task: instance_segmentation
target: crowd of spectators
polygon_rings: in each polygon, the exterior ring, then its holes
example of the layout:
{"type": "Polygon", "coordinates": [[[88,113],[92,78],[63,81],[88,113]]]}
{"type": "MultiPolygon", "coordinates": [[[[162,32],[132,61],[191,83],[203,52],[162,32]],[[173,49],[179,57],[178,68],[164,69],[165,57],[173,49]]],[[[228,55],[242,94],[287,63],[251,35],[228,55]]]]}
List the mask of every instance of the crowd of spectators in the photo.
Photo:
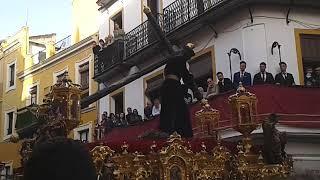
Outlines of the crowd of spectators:
{"type": "Polygon", "coordinates": [[[155,117],[159,116],[161,111],[161,107],[160,100],[156,98],[156,99],[153,100],[153,103],[147,101],[147,105],[144,110],[144,117],[140,115],[137,109],[133,109],[130,107],[127,108],[127,112],[126,114],[122,112],[116,114],[112,113],[108,114],[108,112],[103,112],[101,117],[101,121],[96,124],[96,133],[95,133],[98,139],[102,138],[104,134],[108,133],[109,132],[114,128],[124,128],[130,126],[134,126],[155,118],[155,117]]]}

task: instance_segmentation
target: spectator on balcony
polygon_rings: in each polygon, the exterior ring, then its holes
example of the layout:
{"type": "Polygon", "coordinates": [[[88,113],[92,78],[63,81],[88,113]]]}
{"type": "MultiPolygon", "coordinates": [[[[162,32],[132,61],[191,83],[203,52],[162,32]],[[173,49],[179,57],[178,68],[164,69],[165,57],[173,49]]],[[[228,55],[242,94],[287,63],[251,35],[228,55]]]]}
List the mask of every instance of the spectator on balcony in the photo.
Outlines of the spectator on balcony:
{"type": "Polygon", "coordinates": [[[108,125],[108,113],[105,111],[104,111],[101,118],[101,128],[99,129],[101,129],[103,134],[109,130],[108,125]]]}
{"type": "Polygon", "coordinates": [[[106,47],[112,44],[114,40],[112,35],[110,33],[105,39],[105,45],[106,47]]]}
{"type": "Polygon", "coordinates": [[[121,127],[127,127],[128,125],[128,123],[125,117],[125,112],[124,114],[123,112],[119,114],[119,122],[121,123],[121,127]]]}
{"type": "Polygon", "coordinates": [[[232,81],[228,78],[224,78],[224,76],[222,72],[218,72],[217,74],[218,82],[219,93],[222,93],[227,92],[234,89],[234,87],[232,81]]]}
{"type": "Polygon", "coordinates": [[[110,118],[110,122],[111,120],[114,126],[112,127],[120,127],[121,125],[120,120],[119,122],[119,117],[117,117],[114,113],[110,113],[109,120],[110,118]]]}
{"type": "Polygon", "coordinates": [[[125,118],[129,124],[132,124],[133,118],[133,112],[131,107],[128,107],[127,110],[127,116],[126,114],[125,118]]]}
{"type": "Polygon", "coordinates": [[[109,117],[107,112],[105,111],[102,116],[102,123],[104,127],[104,134],[110,132],[112,128],[116,127],[115,126],[113,122],[110,117],[109,117]]]}
{"type": "Polygon", "coordinates": [[[315,78],[314,76],[315,81],[315,85],[316,87],[320,87],[320,67],[316,67],[318,68],[315,68],[315,78]]]}
{"type": "Polygon", "coordinates": [[[102,51],[105,46],[105,41],[102,39],[100,39],[99,42],[100,50],[98,51],[102,51]]]}
{"type": "MultiPolygon", "coordinates": [[[[200,94],[204,97],[206,97],[206,91],[205,93],[203,87],[198,87],[198,90],[200,94]]],[[[195,99],[196,99],[196,98],[195,97],[195,99]]]]}
{"type": "Polygon", "coordinates": [[[272,74],[268,72],[266,72],[266,64],[265,62],[261,62],[260,65],[260,72],[256,74],[255,74],[253,82],[254,85],[269,84],[274,84],[274,78],[272,74]]]}
{"type": "Polygon", "coordinates": [[[209,98],[213,96],[218,94],[219,88],[218,90],[218,85],[215,84],[212,78],[208,78],[207,80],[207,84],[208,86],[207,91],[206,98],[209,98]]]}
{"type": "Polygon", "coordinates": [[[157,97],[155,100],[154,98],[154,104],[152,110],[152,116],[156,116],[160,115],[161,110],[161,106],[160,101],[157,97]]]}
{"type": "Polygon", "coordinates": [[[275,78],[275,83],[278,85],[288,86],[292,86],[295,85],[295,82],[292,74],[291,73],[287,73],[287,64],[284,62],[280,62],[279,64],[281,72],[276,75],[275,78]]]}
{"type": "Polygon", "coordinates": [[[144,109],[144,114],[146,119],[149,120],[153,117],[152,114],[152,103],[149,101],[147,101],[147,104],[145,108],[144,109]]]}
{"type": "Polygon", "coordinates": [[[142,122],[143,120],[142,121],[142,116],[140,115],[139,114],[136,108],[135,110],[134,108],[133,113],[132,120],[131,124],[137,124],[142,122]]]}
{"type": "Polygon", "coordinates": [[[182,87],[184,91],[184,99],[186,103],[187,104],[191,104],[193,101],[192,95],[188,92],[188,87],[186,85],[182,85],[182,87]]]}
{"type": "Polygon", "coordinates": [[[113,30],[114,37],[114,41],[120,40],[124,40],[125,33],[123,29],[122,30],[116,22],[114,25],[114,32],[113,30]]]}
{"type": "Polygon", "coordinates": [[[240,64],[240,71],[235,73],[234,76],[234,80],[233,84],[234,82],[234,86],[236,89],[239,85],[239,82],[242,82],[242,85],[245,86],[251,86],[252,81],[251,78],[251,74],[245,71],[246,67],[246,63],[245,61],[241,61],[240,64]]]}
{"type": "Polygon", "coordinates": [[[316,81],[315,77],[313,73],[313,69],[310,67],[306,69],[306,72],[304,80],[305,85],[309,87],[315,86],[316,81]]]}
{"type": "Polygon", "coordinates": [[[92,50],[93,48],[93,54],[96,56],[98,56],[101,48],[94,40],[92,44],[93,46],[92,50]]]}

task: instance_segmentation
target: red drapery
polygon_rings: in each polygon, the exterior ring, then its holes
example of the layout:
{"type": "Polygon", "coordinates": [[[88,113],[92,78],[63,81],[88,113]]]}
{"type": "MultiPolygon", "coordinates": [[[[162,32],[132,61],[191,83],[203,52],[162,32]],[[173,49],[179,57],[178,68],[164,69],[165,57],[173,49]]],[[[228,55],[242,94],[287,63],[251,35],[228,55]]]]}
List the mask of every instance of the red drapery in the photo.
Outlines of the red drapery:
{"type": "MultiPolygon", "coordinates": [[[[248,90],[256,95],[258,99],[258,113],[260,117],[259,119],[262,120],[269,114],[274,113],[281,115],[280,122],[281,124],[294,127],[307,128],[320,128],[320,88],[307,88],[299,86],[291,87],[284,87],[273,85],[260,85],[256,86],[248,87],[248,90]]],[[[138,137],[148,131],[157,130],[159,125],[159,118],[151,120],[140,125],[123,128],[117,128],[108,133],[103,140],[104,142],[113,143],[136,141],[138,137]]],[[[210,105],[215,109],[219,110],[221,115],[219,126],[222,128],[232,127],[231,116],[231,109],[228,100],[229,96],[235,93],[234,91],[216,96],[209,100],[210,105]]],[[[200,110],[201,106],[197,103],[190,106],[190,112],[192,116],[193,125],[195,121],[194,115],[196,111],[200,110]]],[[[148,142],[140,142],[144,144],[148,142]]]]}

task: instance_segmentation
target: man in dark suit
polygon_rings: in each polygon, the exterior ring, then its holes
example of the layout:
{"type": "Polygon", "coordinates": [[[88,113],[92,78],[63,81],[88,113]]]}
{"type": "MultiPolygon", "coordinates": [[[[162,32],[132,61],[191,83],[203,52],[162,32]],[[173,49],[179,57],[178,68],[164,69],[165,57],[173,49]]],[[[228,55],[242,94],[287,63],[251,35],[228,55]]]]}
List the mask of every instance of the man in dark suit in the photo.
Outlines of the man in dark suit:
{"type": "Polygon", "coordinates": [[[253,81],[253,85],[270,84],[274,84],[274,78],[272,74],[267,72],[266,71],[266,64],[265,62],[261,62],[260,65],[260,72],[256,74],[255,75],[253,81]]]}
{"type": "Polygon", "coordinates": [[[288,65],[284,62],[280,62],[279,64],[281,72],[276,75],[275,78],[275,82],[277,85],[290,86],[295,85],[295,82],[293,77],[292,74],[286,72],[287,66],[288,65]]]}
{"type": "Polygon", "coordinates": [[[224,78],[224,76],[222,72],[218,72],[217,74],[218,80],[219,93],[221,93],[229,91],[234,89],[232,81],[228,78],[224,78]]]}
{"type": "Polygon", "coordinates": [[[233,79],[233,83],[235,88],[237,88],[239,86],[239,82],[242,82],[242,85],[245,86],[251,86],[252,81],[251,80],[251,74],[247,72],[245,72],[246,67],[246,63],[245,61],[241,61],[240,64],[240,71],[235,73],[233,79]]]}

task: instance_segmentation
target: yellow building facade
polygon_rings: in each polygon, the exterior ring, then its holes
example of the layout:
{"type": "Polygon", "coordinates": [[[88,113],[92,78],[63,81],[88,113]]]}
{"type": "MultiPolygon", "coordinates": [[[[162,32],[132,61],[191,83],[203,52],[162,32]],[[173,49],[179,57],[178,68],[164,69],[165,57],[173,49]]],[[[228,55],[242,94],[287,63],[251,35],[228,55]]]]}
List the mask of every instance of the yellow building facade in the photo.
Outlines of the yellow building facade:
{"type": "Polygon", "coordinates": [[[97,32],[98,32],[99,24],[99,7],[96,2],[98,2],[95,0],[72,0],[72,43],[76,43],[85,38],[97,32]]]}
{"type": "MultiPolygon", "coordinates": [[[[39,45],[45,48],[37,54],[33,54],[30,49],[36,47],[31,47],[29,32],[28,27],[23,27],[19,32],[1,43],[0,58],[0,122],[0,162],[4,162],[12,169],[20,167],[20,156],[19,154],[20,144],[14,144],[9,142],[11,136],[15,134],[16,128],[16,122],[20,114],[25,107],[35,104],[42,104],[44,96],[49,92],[52,85],[67,72],[71,80],[75,83],[82,85],[83,97],[91,94],[97,91],[98,85],[92,78],[94,74],[94,56],[92,50],[92,42],[97,40],[96,34],[91,35],[68,47],[61,49],[53,42],[49,41],[39,45]]],[[[98,115],[96,102],[81,110],[81,123],[69,136],[73,138],[91,142],[93,139],[93,134],[96,121],[98,115]]]]}
{"type": "MultiPolygon", "coordinates": [[[[94,58],[92,50],[92,42],[98,40],[96,33],[98,29],[99,8],[95,0],[72,0],[72,35],[67,39],[71,42],[63,42],[59,44],[55,39],[55,34],[35,36],[30,36],[28,27],[23,27],[15,34],[4,40],[0,41],[0,140],[0,162],[4,162],[9,169],[9,173],[12,174],[14,169],[21,167],[19,151],[21,144],[9,142],[12,135],[16,134],[16,121],[25,108],[33,104],[41,104],[45,95],[49,92],[51,86],[66,72],[74,83],[82,85],[83,97],[91,94],[97,91],[98,87],[97,83],[92,80],[94,73],[94,58]]],[[[95,122],[99,115],[97,104],[94,103],[81,110],[81,124],[68,135],[72,138],[91,142],[93,138],[95,122]]],[[[0,172],[3,176],[4,171],[0,172]]]]}

